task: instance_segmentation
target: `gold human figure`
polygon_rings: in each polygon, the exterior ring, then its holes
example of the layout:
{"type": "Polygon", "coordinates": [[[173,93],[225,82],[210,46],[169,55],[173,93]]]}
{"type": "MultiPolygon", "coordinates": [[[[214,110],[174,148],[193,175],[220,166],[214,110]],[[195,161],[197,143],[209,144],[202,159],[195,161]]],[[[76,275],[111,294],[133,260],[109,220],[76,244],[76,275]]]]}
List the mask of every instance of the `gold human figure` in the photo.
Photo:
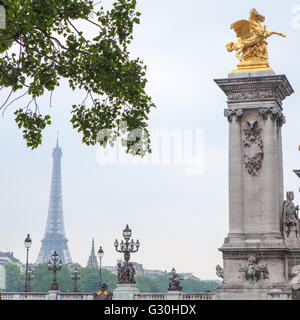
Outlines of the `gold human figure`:
{"type": "Polygon", "coordinates": [[[238,39],[234,42],[229,42],[226,46],[228,52],[237,51],[236,56],[239,60],[238,69],[232,72],[247,72],[263,70],[271,70],[268,61],[268,44],[267,39],[273,35],[277,35],[282,37],[286,37],[286,35],[278,32],[267,32],[267,26],[261,24],[265,21],[265,17],[256,11],[256,9],[251,9],[249,20],[241,20],[236,22],[231,25],[231,29],[235,30],[238,39]]]}

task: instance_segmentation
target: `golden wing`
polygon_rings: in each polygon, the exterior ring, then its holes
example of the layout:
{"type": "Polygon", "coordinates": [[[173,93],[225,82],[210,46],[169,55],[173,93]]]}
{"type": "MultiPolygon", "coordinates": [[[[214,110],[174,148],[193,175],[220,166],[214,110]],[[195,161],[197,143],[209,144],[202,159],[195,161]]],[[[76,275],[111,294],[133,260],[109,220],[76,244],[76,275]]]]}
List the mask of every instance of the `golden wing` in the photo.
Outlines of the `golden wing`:
{"type": "Polygon", "coordinates": [[[248,20],[241,20],[232,24],[230,28],[235,30],[237,37],[247,38],[248,37],[251,35],[250,26],[250,24],[248,20]]]}

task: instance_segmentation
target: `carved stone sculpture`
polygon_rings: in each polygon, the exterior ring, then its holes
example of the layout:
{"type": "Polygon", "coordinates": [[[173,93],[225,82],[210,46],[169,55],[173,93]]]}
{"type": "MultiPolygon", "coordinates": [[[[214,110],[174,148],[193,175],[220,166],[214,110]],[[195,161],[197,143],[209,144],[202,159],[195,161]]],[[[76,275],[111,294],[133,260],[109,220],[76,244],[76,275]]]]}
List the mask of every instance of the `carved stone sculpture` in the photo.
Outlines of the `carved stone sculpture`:
{"type": "Polygon", "coordinates": [[[168,291],[182,291],[182,286],[180,284],[181,280],[183,280],[183,278],[179,277],[178,273],[177,275],[175,268],[174,270],[174,267],[169,275],[169,286],[168,291]]]}
{"type": "Polygon", "coordinates": [[[239,271],[241,274],[241,278],[247,281],[252,284],[254,284],[262,280],[269,279],[269,272],[267,266],[268,265],[258,265],[256,257],[252,256],[248,260],[247,264],[243,267],[240,268],[239,271]]]}
{"type": "Polygon", "coordinates": [[[118,283],[121,284],[134,284],[136,283],[134,279],[135,271],[135,270],[132,263],[124,262],[122,266],[121,263],[118,263],[118,283]]]}
{"type": "Polygon", "coordinates": [[[118,263],[117,267],[118,269],[118,283],[121,283],[123,276],[121,263],[118,263]]]}
{"type": "Polygon", "coordinates": [[[224,277],[224,272],[221,266],[219,265],[217,265],[216,268],[216,273],[219,278],[223,279],[224,277]]]}
{"type": "Polygon", "coordinates": [[[285,239],[289,239],[290,238],[293,233],[297,239],[298,235],[298,219],[299,205],[295,206],[293,202],[294,198],[294,193],[292,192],[287,192],[287,200],[284,201],[283,206],[282,218],[283,228],[283,234],[285,239]]]}
{"type": "Polygon", "coordinates": [[[237,109],[233,110],[229,109],[225,109],[224,114],[225,117],[227,117],[229,122],[232,122],[234,116],[236,117],[236,121],[240,121],[243,115],[243,110],[241,109],[237,109]]]}
{"type": "Polygon", "coordinates": [[[265,21],[265,17],[259,13],[253,8],[250,13],[249,20],[241,20],[236,22],[231,25],[231,29],[235,31],[238,39],[234,42],[229,42],[226,46],[228,52],[237,51],[236,56],[239,59],[240,63],[237,71],[245,71],[266,70],[270,70],[268,62],[268,46],[267,39],[273,35],[277,35],[283,37],[287,37],[284,34],[276,32],[267,32],[267,26],[261,24],[265,21]]]}
{"type": "Polygon", "coordinates": [[[248,172],[253,177],[257,176],[262,167],[264,155],[263,148],[262,134],[262,129],[260,129],[258,125],[258,121],[248,121],[247,123],[249,127],[248,129],[244,130],[243,151],[243,160],[245,168],[248,172]]]}
{"type": "Polygon", "coordinates": [[[265,120],[267,119],[268,115],[270,115],[272,120],[274,120],[276,121],[278,125],[282,126],[286,121],[286,119],[280,107],[276,106],[276,107],[265,108],[261,108],[259,109],[259,113],[263,118],[265,120]]]}
{"type": "Polygon", "coordinates": [[[128,274],[128,279],[129,283],[133,283],[131,284],[135,283],[134,277],[135,273],[135,270],[132,263],[129,263],[128,266],[127,270],[128,274]]]}

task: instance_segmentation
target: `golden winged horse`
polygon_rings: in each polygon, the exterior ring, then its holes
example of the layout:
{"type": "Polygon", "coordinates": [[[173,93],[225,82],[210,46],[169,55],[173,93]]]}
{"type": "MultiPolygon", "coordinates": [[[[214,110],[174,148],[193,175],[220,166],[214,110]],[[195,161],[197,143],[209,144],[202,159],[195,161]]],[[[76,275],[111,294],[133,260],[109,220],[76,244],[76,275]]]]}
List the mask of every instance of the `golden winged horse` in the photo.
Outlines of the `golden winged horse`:
{"type": "Polygon", "coordinates": [[[231,52],[235,50],[237,51],[236,56],[239,59],[240,63],[237,70],[233,72],[264,70],[270,70],[268,62],[268,54],[267,45],[268,47],[267,39],[273,35],[277,35],[282,37],[286,37],[286,35],[281,33],[275,32],[267,32],[267,26],[263,26],[261,23],[265,21],[265,17],[256,11],[256,9],[251,9],[250,16],[249,20],[241,20],[236,22],[231,25],[231,29],[234,29],[236,33],[238,39],[234,42],[230,42],[226,45],[227,51],[231,52]]]}

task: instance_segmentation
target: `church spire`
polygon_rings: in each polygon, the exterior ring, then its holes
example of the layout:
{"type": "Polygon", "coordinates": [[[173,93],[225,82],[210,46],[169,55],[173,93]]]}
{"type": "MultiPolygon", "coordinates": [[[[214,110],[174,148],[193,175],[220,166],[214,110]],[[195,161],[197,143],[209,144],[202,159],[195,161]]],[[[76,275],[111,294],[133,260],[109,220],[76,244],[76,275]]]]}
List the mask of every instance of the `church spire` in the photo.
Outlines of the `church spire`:
{"type": "Polygon", "coordinates": [[[93,257],[97,256],[95,254],[94,239],[93,237],[92,242],[91,255],[89,256],[93,257]]]}
{"type": "Polygon", "coordinates": [[[99,269],[98,268],[98,263],[97,258],[95,254],[94,237],[92,240],[92,244],[91,253],[88,260],[87,264],[87,268],[99,269]]]}

